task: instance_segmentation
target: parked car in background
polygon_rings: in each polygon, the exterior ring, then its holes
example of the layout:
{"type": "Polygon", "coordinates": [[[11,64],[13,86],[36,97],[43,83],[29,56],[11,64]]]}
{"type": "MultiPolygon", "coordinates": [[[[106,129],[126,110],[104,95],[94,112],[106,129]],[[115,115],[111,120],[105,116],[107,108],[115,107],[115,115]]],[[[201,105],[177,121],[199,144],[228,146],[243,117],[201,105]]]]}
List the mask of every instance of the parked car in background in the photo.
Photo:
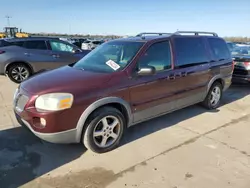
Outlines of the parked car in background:
{"type": "Polygon", "coordinates": [[[65,41],[72,44],[75,42],[74,39],[61,37],[60,39],[59,37],[60,40],[65,41]]]}
{"type": "Polygon", "coordinates": [[[179,32],[160,36],[149,36],[145,33],[140,34],[136,37],[119,39],[104,43],[76,63],[43,73],[27,80],[20,84],[15,94],[14,101],[14,109],[18,122],[22,125],[27,127],[37,136],[47,141],[55,143],[82,143],[94,152],[101,153],[109,151],[118,146],[126,128],[136,124],[200,102],[208,109],[214,109],[219,106],[223,92],[230,86],[233,69],[232,57],[225,41],[214,33],[210,36],[201,36],[205,32],[187,32],[179,32]]]}
{"type": "Polygon", "coordinates": [[[237,47],[237,45],[233,42],[227,41],[227,44],[230,51],[232,52],[235,47],[237,47]]]}
{"type": "Polygon", "coordinates": [[[233,77],[232,81],[235,83],[250,83],[250,48],[246,47],[236,47],[232,52],[232,56],[234,60],[235,67],[234,68],[233,77]]]}
{"type": "Polygon", "coordinates": [[[83,43],[88,39],[82,38],[77,38],[79,39],[74,39],[75,41],[76,42],[72,43],[80,48],[82,48],[82,43],[83,43]]]}
{"type": "Polygon", "coordinates": [[[81,48],[81,49],[86,50],[92,50],[96,48],[98,46],[104,43],[104,41],[102,40],[87,40],[83,42],[81,48]]]}
{"type": "Polygon", "coordinates": [[[22,38],[6,39],[1,42],[2,46],[0,46],[0,75],[7,75],[13,82],[20,83],[36,73],[45,70],[55,69],[56,68],[73,63],[79,60],[87,54],[90,50],[82,50],[76,46],[64,41],[57,39],[52,38],[36,37],[31,37],[27,38],[22,38]]]}
{"type": "Polygon", "coordinates": [[[237,42],[235,43],[237,47],[250,47],[250,45],[245,42],[237,42]]]}

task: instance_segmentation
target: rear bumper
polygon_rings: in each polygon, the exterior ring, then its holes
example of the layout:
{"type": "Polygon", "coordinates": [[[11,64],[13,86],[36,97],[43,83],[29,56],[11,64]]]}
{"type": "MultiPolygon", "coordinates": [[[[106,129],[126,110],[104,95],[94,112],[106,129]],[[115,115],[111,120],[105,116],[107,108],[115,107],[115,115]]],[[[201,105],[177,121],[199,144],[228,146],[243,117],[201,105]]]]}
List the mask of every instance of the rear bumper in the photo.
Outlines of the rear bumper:
{"type": "Polygon", "coordinates": [[[233,75],[232,80],[233,83],[250,83],[250,75],[233,75]]]}
{"type": "Polygon", "coordinates": [[[77,143],[76,134],[77,136],[77,130],[75,129],[73,129],[65,131],[53,133],[41,133],[36,131],[32,129],[32,127],[28,122],[23,119],[18,115],[17,115],[15,111],[16,120],[17,118],[18,123],[27,128],[34,134],[41,139],[51,143],[67,144],[72,143],[77,143]]]}
{"type": "Polygon", "coordinates": [[[225,77],[224,80],[224,85],[223,90],[225,91],[226,90],[231,86],[232,82],[232,76],[227,76],[229,77],[225,77]]]}

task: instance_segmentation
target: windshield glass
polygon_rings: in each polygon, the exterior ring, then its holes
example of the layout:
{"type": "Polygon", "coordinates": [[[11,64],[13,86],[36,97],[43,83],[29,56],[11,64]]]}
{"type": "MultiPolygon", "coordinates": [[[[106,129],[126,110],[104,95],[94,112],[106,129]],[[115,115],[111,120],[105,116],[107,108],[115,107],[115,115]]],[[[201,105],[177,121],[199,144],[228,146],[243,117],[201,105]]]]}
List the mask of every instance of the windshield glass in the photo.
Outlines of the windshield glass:
{"type": "Polygon", "coordinates": [[[232,55],[250,55],[250,47],[237,47],[232,50],[232,55]]]}
{"type": "Polygon", "coordinates": [[[94,50],[92,51],[75,64],[74,63],[73,67],[85,70],[97,72],[104,72],[108,73],[115,72],[121,70],[127,65],[128,65],[139,50],[142,46],[143,46],[144,42],[121,41],[120,41],[113,41],[111,42],[102,44],[94,50]]]}

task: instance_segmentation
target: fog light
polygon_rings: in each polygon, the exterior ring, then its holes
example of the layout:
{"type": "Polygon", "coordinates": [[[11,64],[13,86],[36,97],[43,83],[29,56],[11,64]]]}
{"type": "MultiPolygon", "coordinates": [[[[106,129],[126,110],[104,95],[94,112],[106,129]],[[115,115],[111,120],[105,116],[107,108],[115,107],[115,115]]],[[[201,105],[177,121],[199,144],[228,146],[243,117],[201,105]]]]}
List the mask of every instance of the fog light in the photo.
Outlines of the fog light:
{"type": "Polygon", "coordinates": [[[45,128],[46,124],[46,120],[43,118],[37,117],[33,117],[33,125],[38,128],[40,129],[45,128]]]}
{"type": "Polygon", "coordinates": [[[40,121],[41,125],[45,127],[46,125],[46,120],[43,118],[41,118],[40,121]]]}

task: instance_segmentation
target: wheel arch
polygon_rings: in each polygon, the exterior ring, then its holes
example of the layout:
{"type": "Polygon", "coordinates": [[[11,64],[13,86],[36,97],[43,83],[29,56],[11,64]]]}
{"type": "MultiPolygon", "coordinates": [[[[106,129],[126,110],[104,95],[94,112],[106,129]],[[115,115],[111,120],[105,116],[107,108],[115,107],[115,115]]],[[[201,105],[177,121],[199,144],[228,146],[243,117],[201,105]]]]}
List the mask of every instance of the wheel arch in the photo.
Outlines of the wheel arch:
{"type": "Polygon", "coordinates": [[[85,125],[85,124],[92,113],[98,109],[105,106],[110,106],[115,108],[119,110],[124,114],[127,121],[127,125],[131,124],[132,122],[132,114],[130,106],[126,101],[118,97],[105,97],[107,98],[103,98],[96,101],[87,107],[81,115],[78,121],[76,129],[77,132],[76,137],[76,141],[79,142],[81,141],[82,132],[85,125]]]}
{"type": "Polygon", "coordinates": [[[4,73],[5,72],[6,74],[10,66],[14,64],[18,64],[18,63],[26,65],[31,71],[31,75],[32,73],[33,75],[34,71],[32,67],[28,62],[24,61],[23,61],[15,60],[17,61],[13,61],[5,65],[4,73]]]}
{"type": "Polygon", "coordinates": [[[218,83],[222,84],[222,88],[224,88],[225,83],[223,79],[223,77],[224,76],[218,75],[216,76],[215,76],[209,81],[207,89],[207,93],[208,93],[211,87],[215,82],[220,82],[218,83]]]}

